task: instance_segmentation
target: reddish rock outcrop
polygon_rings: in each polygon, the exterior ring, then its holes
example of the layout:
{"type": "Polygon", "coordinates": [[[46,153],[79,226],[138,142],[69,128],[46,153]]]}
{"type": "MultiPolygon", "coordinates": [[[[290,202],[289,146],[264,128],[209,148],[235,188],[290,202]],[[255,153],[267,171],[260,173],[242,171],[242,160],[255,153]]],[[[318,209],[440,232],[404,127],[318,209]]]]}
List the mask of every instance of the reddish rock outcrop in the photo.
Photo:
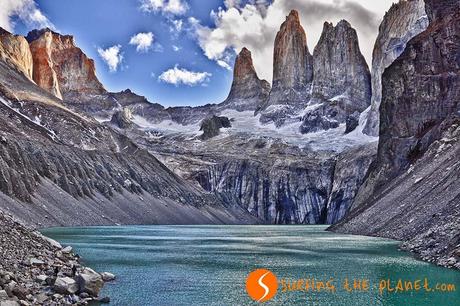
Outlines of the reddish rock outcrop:
{"type": "Polygon", "coordinates": [[[255,111],[267,98],[270,91],[270,84],[265,80],[260,80],[255,70],[252,59],[251,53],[247,48],[243,48],[237,57],[235,63],[233,75],[233,81],[228,98],[222,103],[219,106],[226,108],[231,108],[240,111],[250,110],[255,111]]]}
{"type": "Polygon", "coordinates": [[[379,29],[379,34],[375,43],[373,52],[372,71],[372,104],[364,130],[364,133],[373,136],[378,136],[379,130],[379,109],[382,97],[382,75],[385,69],[392,64],[394,60],[398,58],[404,50],[408,41],[426,29],[428,25],[428,18],[425,11],[425,4],[423,0],[404,0],[394,4],[385,15],[379,29]]]}
{"type": "Polygon", "coordinates": [[[26,38],[29,42],[34,64],[33,79],[39,86],[45,89],[61,99],[67,95],[82,94],[100,94],[106,92],[103,86],[96,77],[94,61],[88,58],[75,44],[73,36],[67,35],[61,35],[48,29],[31,31],[26,38]]]}
{"type": "Polygon", "coordinates": [[[10,65],[27,76],[30,79],[32,79],[33,67],[33,61],[28,42],[23,36],[18,35],[14,35],[5,30],[0,27],[0,59],[7,62],[10,65]]]}
{"type": "Polygon", "coordinates": [[[261,109],[261,115],[260,122],[265,123],[273,122],[278,126],[282,125],[287,121],[292,120],[299,121],[298,114],[308,103],[310,96],[311,83],[313,78],[313,58],[308,49],[306,33],[300,23],[299,13],[293,9],[281,26],[279,31],[276,36],[274,48],[274,60],[272,89],[268,100],[261,109]]]}
{"type": "Polygon", "coordinates": [[[275,40],[274,55],[273,84],[273,91],[288,89],[304,90],[312,80],[313,74],[312,63],[313,65],[312,57],[308,49],[306,33],[300,23],[299,13],[293,9],[289,15],[281,26],[275,40]]]}

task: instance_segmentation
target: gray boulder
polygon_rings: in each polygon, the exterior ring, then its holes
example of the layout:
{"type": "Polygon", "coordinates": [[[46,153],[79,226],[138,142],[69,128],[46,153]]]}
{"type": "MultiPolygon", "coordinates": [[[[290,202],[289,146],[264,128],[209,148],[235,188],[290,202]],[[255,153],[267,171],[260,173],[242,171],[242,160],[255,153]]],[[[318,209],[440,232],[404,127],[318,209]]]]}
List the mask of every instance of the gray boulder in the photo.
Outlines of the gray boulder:
{"type": "Polygon", "coordinates": [[[55,292],[62,294],[73,294],[77,292],[79,288],[77,282],[73,279],[69,277],[58,277],[55,282],[54,287],[55,292]]]}
{"type": "Polygon", "coordinates": [[[92,296],[98,296],[98,295],[104,284],[104,282],[101,275],[93,270],[89,268],[85,268],[81,273],[77,275],[77,281],[81,292],[85,292],[91,295],[92,296]]]}
{"type": "Polygon", "coordinates": [[[214,115],[214,116],[205,119],[201,122],[201,126],[200,131],[203,131],[203,134],[199,137],[203,140],[207,140],[216,136],[219,135],[221,127],[222,128],[227,128],[231,127],[231,123],[229,119],[226,117],[219,117],[214,115]]]}

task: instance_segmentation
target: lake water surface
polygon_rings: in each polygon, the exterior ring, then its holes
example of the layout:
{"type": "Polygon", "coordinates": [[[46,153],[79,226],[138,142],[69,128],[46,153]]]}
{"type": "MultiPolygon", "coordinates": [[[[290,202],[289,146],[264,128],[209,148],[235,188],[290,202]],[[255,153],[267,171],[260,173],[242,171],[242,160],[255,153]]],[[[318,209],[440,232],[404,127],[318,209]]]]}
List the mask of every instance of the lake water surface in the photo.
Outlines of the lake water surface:
{"type": "Polygon", "coordinates": [[[325,226],[124,226],[120,227],[90,227],[45,229],[42,233],[67,245],[71,245],[82,258],[84,264],[100,272],[107,271],[117,275],[117,280],[105,286],[102,295],[110,296],[112,305],[128,306],[153,305],[257,305],[246,295],[245,284],[247,274],[258,268],[270,269],[276,276],[280,284],[275,298],[263,305],[409,305],[426,306],[460,305],[460,272],[439,267],[416,260],[407,253],[398,251],[398,243],[390,240],[337,234],[324,231],[325,226]],[[325,290],[317,291],[294,291],[282,292],[281,280],[288,284],[300,279],[313,279],[335,285],[335,292],[325,290]],[[422,286],[426,277],[433,290],[439,283],[439,290],[428,292],[424,289],[399,292],[379,291],[380,282],[390,279],[390,288],[395,289],[398,280],[414,282],[419,279],[422,286]],[[347,278],[352,285],[354,280],[367,280],[369,284],[368,290],[349,292],[342,286],[347,278]],[[441,292],[441,284],[454,284],[457,291],[441,292]]]}

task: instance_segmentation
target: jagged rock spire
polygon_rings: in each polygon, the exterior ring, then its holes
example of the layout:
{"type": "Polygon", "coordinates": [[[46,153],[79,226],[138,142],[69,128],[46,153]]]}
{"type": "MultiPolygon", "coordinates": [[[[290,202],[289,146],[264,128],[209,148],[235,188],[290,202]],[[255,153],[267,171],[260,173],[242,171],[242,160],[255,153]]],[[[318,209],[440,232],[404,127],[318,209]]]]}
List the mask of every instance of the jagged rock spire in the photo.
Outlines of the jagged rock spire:
{"type": "Polygon", "coordinates": [[[313,94],[314,97],[327,100],[339,96],[347,97],[350,105],[347,105],[350,114],[356,111],[361,112],[367,108],[370,103],[371,95],[371,78],[368,66],[360,50],[357,33],[346,20],[342,20],[335,26],[331,23],[325,22],[322,34],[313,54],[314,62],[314,71],[313,94]]]}
{"type": "Polygon", "coordinates": [[[312,57],[308,49],[306,33],[300,23],[299,13],[293,9],[281,26],[279,31],[276,36],[274,50],[273,85],[273,90],[294,89],[304,89],[308,83],[311,83],[313,74],[312,65],[312,57]]]}
{"type": "Polygon", "coordinates": [[[268,82],[264,80],[260,80],[254,67],[251,53],[247,48],[243,48],[236,58],[233,74],[233,80],[230,92],[228,97],[221,105],[222,107],[235,109],[240,111],[247,110],[256,110],[267,98],[270,90],[270,86],[268,82]]]}

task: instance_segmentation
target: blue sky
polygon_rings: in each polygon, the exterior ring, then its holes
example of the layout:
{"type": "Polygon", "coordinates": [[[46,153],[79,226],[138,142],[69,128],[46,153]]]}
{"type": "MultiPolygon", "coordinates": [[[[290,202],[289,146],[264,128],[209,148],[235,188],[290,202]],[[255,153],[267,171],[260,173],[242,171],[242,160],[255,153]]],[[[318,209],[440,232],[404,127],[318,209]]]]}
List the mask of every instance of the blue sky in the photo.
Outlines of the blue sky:
{"type": "Polygon", "coordinates": [[[0,25],[19,34],[25,34],[32,28],[47,25],[53,26],[60,33],[74,35],[78,45],[91,58],[95,59],[98,76],[108,90],[117,91],[129,88],[155,102],[168,106],[181,105],[198,105],[221,102],[226,98],[231,84],[233,62],[237,51],[246,45],[252,51],[256,68],[262,78],[271,80],[273,42],[276,31],[290,9],[299,9],[302,23],[306,29],[311,53],[320,35],[324,20],[336,22],[343,18],[347,18],[358,31],[362,49],[369,63],[373,42],[377,34],[379,23],[385,11],[391,4],[392,0],[381,0],[371,6],[367,0],[269,0],[222,0],[214,1],[192,0],[37,0],[6,0],[0,7],[0,25]]]}

